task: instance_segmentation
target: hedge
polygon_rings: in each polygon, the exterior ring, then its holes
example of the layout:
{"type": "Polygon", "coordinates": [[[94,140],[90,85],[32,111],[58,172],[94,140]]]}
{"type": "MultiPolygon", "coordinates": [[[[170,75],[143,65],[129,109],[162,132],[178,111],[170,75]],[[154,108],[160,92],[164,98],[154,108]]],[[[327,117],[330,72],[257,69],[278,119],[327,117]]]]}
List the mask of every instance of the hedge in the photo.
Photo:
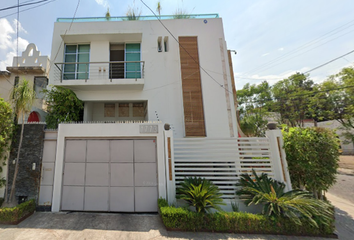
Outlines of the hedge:
{"type": "Polygon", "coordinates": [[[15,207],[11,208],[0,208],[0,224],[17,224],[24,219],[30,215],[34,212],[36,207],[35,205],[35,201],[34,200],[30,200],[23,203],[22,203],[15,207]]]}
{"type": "Polygon", "coordinates": [[[168,230],[191,231],[200,231],[221,232],[238,233],[261,234],[273,234],[292,235],[315,236],[332,236],[335,229],[334,224],[334,218],[331,226],[319,225],[319,228],[314,227],[305,221],[303,221],[302,225],[297,225],[285,218],[276,220],[273,220],[263,215],[240,212],[219,212],[207,214],[193,212],[185,208],[178,208],[169,206],[165,199],[159,199],[158,202],[159,210],[163,223],[168,230]]]}

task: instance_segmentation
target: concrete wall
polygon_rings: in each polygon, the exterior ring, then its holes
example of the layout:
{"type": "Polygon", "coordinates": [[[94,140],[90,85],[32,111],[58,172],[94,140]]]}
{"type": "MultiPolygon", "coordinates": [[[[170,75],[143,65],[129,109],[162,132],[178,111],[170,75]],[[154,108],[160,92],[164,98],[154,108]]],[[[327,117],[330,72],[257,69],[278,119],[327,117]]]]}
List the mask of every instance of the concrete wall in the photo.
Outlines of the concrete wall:
{"type": "MultiPolygon", "coordinates": [[[[157,120],[156,112],[160,121],[171,124],[175,137],[184,137],[184,117],[182,95],[179,49],[178,43],[170,36],[159,22],[155,20],[147,21],[118,21],[96,22],[74,22],[65,37],[65,43],[61,45],[63,35],[71,23],[55,22],[54,27],[51,57],[58,53],[55,63],[63,62],[64,44],[73,44],[77,43],[90,44],[90,61],[109,61],[109,43],[128,43],[141,42],[141,60],[145,62],[145,71],[143,84],[143,89],[124,89],[115,83],[110,83],[105,73],[94,73],[102,75],[102,85],[89,87],[93,82],[81,80],[75,81],[74,85],[68,86],[72,88],[80,99],[86,102],[107,101],[148,100],[148,120],[157,120]],[[157,40],[160,36],[162,40],[168,37],[168,52],[158,52],[157,40]]],[[[176,36],[198,36],[198,43],[200,64],[214,79],[201,70],[202,87],[206,130],[207,137],[230,137],[229,121],[226,97],[232,103],[234,102],[232,94],[226,94],[225,89],[219,86],[224,84],[223,75],[225,71],[227,85],[232,86],[229,74],[229,67],[227,55],[227,48],[224,37],[222,21],[219,17],[215,19],[207,19],[207,23],[202,19],[194,19],[162,20],[168,29],[176,36]],[[223,69],[222,61],[223,57],[226,62],[223,69]]],[[[50,84],[59,85],[66,85],[65,79],[61,84],[53,67],[50,76],[50,84]]],[[[236,115],[233,105],[231,120],[233,127],[234,135],[237,136],[236,115]]],[[[89,113],[86,120],[90,120],[89,113]]],[[[230,86],[228,91],[233,92],[230,86]]]]}

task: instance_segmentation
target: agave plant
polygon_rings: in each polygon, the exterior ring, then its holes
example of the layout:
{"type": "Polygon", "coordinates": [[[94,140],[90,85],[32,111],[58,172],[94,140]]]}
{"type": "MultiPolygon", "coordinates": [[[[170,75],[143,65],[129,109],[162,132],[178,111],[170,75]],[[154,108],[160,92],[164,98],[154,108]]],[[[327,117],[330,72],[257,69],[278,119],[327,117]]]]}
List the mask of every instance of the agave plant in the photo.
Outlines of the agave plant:
{"type": "Polygon", "coordinates": [[[219,191],[218,187],[210,182],[211,181],[204,179],[195,177],[191,177],[185,179],[181,184],[181,186],[177,188],[176,193],[176,198],[185,200],[191,206],[195,207],[196,212],[203,212],[201,213],[210,212],[212,208],[220,211],[221,209],[218,205],[225,205],[221,197],[223,195],[219,191]]]}
{"type": "Polygon", "coordinates": [[[318,227],[318,224],[315,219],[325,225],[330,225],[333,218],[333,210],[330,204],[324,201],[316,199],[313,196],[311,192],[300,190],[295,190],[284,192],[285,184],[271,178],[263,172],[259,177],[253,169],[252,171],[254,179],[249,175],[245,174],[241,175],[240,182],[236,185],[242,188],[236,192],[245,203],[248,206],[253,204],[257,205],[262,203],[264,205],[262,213],[267,216],[276,218],[283,217],[287,217],[295,223],[299,225],[302,225],[301,217],[305,219],[313,226],[318,227]]]}

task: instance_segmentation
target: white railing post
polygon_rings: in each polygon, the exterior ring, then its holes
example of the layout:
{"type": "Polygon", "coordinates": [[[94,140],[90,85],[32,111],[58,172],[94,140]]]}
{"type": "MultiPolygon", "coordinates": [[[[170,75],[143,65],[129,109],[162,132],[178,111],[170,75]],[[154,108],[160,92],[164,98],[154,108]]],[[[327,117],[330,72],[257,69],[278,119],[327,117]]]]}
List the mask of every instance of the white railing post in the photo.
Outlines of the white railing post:
{"type": "Polygon", "coordinates": [[[173,204],[176,200],[175,196],[176,194],[175,174],[174,169],[174,158],[173,137],[173,131],[171,130],[165,130],[164,132],[165,148],[165,157],[166,175],[167,185],[166,183],[167,189],[167,200],[169,204],[173,204]]]}
{"type": "Polygon", "coordinates": [[[274,176],[276,180],[283,182],[286,184],[286,190],[292,190],[292,187],[289,173],[288,169],[288,165],[286,159],[286,155],[285,151],[283,147],[284,144],[281,130],[277,129],[271,129],[266,131],[266,137],[269,139],[271,151],[271,156],[272,164],[274,168],[274,176]]]}

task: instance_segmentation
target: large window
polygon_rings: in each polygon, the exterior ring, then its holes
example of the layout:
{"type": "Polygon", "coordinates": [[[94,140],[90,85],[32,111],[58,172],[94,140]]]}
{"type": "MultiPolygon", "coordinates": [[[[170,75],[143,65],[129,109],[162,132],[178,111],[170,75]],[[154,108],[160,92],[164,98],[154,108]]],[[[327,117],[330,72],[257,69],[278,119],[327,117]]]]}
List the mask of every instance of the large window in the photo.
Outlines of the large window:
{"type": "Polygon", "coordinates": [[[141,65],[140,61],[141,61],[140,55],[141,57],[140,47],[140,43],[136,43],[130,44],[127,43],[126,46],[125,57],[125,61],[138,61],[136,62],[130,63],[126,63],[125,72],[126,70],[125,77],[128,78],[141,78],[141,65]]]}
{"type": "Polygon", "coordinates": [[[65,51],[64,62],[65,60],[63,75],[63,79],[88,79],[89,69],[89,65],[88,63],[90,59],[90,45],[86,44],[84,45],[66,45],[65,47],[65,51]]]}

